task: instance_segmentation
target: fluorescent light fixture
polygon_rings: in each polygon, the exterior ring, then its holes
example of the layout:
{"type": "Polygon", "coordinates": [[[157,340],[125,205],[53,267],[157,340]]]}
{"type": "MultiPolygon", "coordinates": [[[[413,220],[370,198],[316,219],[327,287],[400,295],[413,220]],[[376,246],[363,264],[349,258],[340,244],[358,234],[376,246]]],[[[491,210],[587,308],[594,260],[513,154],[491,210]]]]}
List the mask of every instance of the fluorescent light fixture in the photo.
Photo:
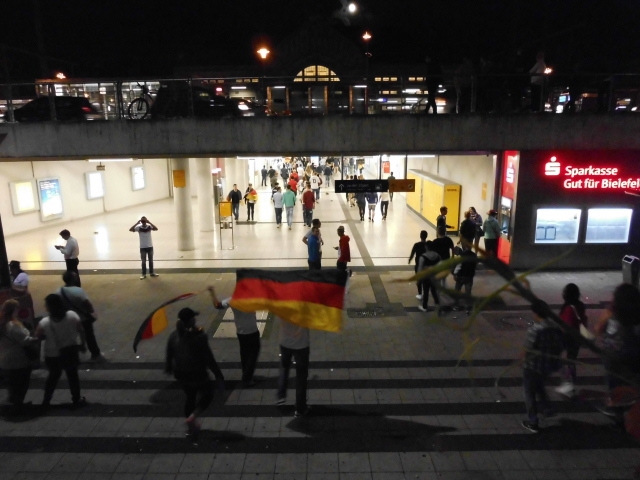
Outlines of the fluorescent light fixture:
{"type": "Polygon", "coordinates": [[[410,97],[408,98],[406,98],[405,101],[407,103],[417,103],[419,101],[418,98],[410,97]]]}
{"type": "Polygon", "coordinates": [[[213,168],[211,172],[213,174],[219,173],[222,169],[220,168],[213,168]]]}
{"type": "Polygon", "coordinates": [[[354,85],[353,88],[366,88],[366,85],[354,85]]]}
{"type": "Polygon", "coordinates": [[[88,162],[95,163],[119,162],[132,162],[134,158],[123,158],[121,159],[89,159],[88,162]]]}
{"type": "Polygon", "coordinates": [[[426,154],[422,155],[409,155],[406,157],[411,158],[434,158],[435,156],[436,155],[429,154],[426,154]]]}
{"type": "Polygon", "coordinates": [[[285,86],[273,86],[272,89],[284,89],[287,87],[285,86]]]}
{"type": "Polygon", "coordinates": [[[415,94],[421,91],[420,90],[420,89],[406,89],[402,91],[404,92],[402,93],[406,93],[415,94]]]}
{"type": "Polygon", "coordinates": [[[246,90],[246,86],[232,86],[231,89],[234,90],[246,90]]]}
{"type": "Polygon", "coordinates": [[[396,100],[388,100],[387,103],[391,104],[395,104],[400,103],[396,100]]]}

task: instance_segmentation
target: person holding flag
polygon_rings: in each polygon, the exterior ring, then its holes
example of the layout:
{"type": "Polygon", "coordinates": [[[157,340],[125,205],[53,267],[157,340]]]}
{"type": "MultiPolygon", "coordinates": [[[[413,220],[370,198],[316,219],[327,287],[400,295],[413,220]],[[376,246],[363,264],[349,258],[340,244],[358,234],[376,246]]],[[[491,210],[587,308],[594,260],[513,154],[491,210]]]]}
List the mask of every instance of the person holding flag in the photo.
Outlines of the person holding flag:
{"type": "Polygon", "coordinates": [[[196,326],[196,317],[199,313],[187,307],[180,310],[178,314],[179,319],[176,325],[176,329],[169,337],[166,348],[166,356],[165,373],[173,373],[186,395],[184,414],[189,436],[197,436],[200,429],[197,418],[210,404],[214,396],[214,389],[208,373],[210,369],[215,376],[219,391],[224,389],[224,377],[216,361],[209,345],[207,337],[202,327],[196,326]]]}
{"type": "Polygon", "coordinates": [[[254,374],[261,347],[260,334],[257,324],[256,311],[246,312],[230,306],[232,297],[219,301],[217,297],[213,286],[209,286],[208,288],[213,304],[216,309],[225,310],[230,307],[232,308],[238,341],[240,346],[240,354],[242,370],[242,386],[246,389],[255,385],[254,374]]]}

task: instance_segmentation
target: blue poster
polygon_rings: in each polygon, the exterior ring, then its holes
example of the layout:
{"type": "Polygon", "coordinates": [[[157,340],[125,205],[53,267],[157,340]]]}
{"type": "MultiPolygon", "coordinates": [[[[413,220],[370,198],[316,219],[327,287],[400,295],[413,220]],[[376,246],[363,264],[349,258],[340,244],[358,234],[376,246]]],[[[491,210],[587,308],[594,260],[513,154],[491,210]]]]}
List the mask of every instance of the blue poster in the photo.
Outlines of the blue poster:
{"type": "Polygon", "coordinates": [[[63,208],[61,194],[60,183],[58,178],[38,179],[38,190],[40,203],[41,219],[44,221],[63,217],[63,208]]]}

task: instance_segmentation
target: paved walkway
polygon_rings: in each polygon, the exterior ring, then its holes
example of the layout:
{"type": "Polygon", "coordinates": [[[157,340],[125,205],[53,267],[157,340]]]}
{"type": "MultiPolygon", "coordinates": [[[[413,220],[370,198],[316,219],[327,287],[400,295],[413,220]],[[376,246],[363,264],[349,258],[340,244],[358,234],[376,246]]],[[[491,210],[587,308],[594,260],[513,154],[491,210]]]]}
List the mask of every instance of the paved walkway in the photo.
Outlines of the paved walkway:
{"type": "MultiPolygon", "coordinates": [[[[161,370],[168,331],[140,344],[137,355],[132,350],[133,336],[146,314],[164,300],[184,292],[199,292],[214,283],[222,296],[231,293],[234,281],[233,272],[162,273],[161,277],[139,281],[136,272],[85,274],[82,282],[101,316],[95,325],[98,340],[109,362],[101,364],[83,364],[80,373],[83,393],[90,403],[83,409],[71,410],[66,381],[60,381],[50,413],[0,420],[0,479],[214,479],[373,480],[422,479],[599,479],[630,478],[640,461],[640,447],[588,404],[564,401],[549,389],[559,416],[543,420],[541,434],[530,434],[518,424],[524,415],[519,367],[504,372],[519,354],[530,313],[520,300],[508,296],[506,308],[481,313],[471,334],[481,338],[469,366],[455,366],[463,345],[461,334],[451,327],[463,324],[467,316],[453,311],[439,321],[417,310],[414,285],[392,282],[410,275],[404,270],[362,269],[351,278],[344,329],[340,334],[312,331],[309,401],[314,407],[312,417],[294,420],[291,390],[285,407],[274,406],[278,361],[278,325],[267,317],[257,375],[263,380],[251,389],[241,389],[237,339],[220,337],[224,313],[213,309],[206,293],[170,308],[170,319],[185,305],[201,311],[198,322],[204,326],[226,378],[226,392],[218,396],[203,418],[204,431],[196,445],[185,439],[181,413],[184,394],[161,370]],[[503,373],[499,393],[494,387],[495,378],[503,373]],[[385,316],[356,316],[374,312],[377,307],[385,316]]],[[[580,286],[594,322],[620,279],[620,272],[540,273],[531,277],[533,290],[553,305],[559,306],[562,286],[571,280],[580,286]]],[[[603,389],[602,366],[590,352],[580,352],[586,364],[578,369],[580,388],[603,389]]],[[[42,313],[42,299],[59,285],[58,275],[32,275],[31,289],[38,313],[42,313]]],[[[491,272],[479,272],[474,291],[486,294],[501,283],[491,272]]],[[[45,371],[34,372],[28,400],[41,402],[45,371]]]]}

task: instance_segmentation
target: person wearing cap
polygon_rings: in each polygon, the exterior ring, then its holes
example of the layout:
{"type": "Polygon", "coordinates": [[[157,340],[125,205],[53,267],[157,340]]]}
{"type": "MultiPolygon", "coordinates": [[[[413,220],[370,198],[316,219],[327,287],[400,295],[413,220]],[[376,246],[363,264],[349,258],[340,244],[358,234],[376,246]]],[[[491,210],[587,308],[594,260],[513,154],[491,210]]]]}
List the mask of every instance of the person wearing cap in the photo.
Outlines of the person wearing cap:
{"type": "Polygon", "coordinates": [[[484,241],[485,249],[488,255],[497,256],[498,239],[500,236],[500,227],[496,218],[497,214],[496,210],[491,209],[487,213],[487,217],[484,222],[482,228],[484,232],[484,241]]]}
{"type": "Polygon", "coordinates": [[[257,324],[256,312],[244,312],[230,305],[232,297],[219,301],[217,297],[213,286],[209,286],[208,288],[214,307],[220,310],[225,310],[230,307],[233,313],[237,336],[239,342],[242,371],[242,386],[246,389],[255,385],[254,374],[261,347],[260,334],[257,324]]]}
{"type": "Polygon", "coordinates": [[[166,348],[166,355],[165,372],[174,374],[186,395],[184,410],[185,420],[188,430],[188,435],[196,436],[200,429],[197,418],[210,404],[215,393],[207,370],[211,370],[215,377],[220,390],[224,390],[224,377],[216,361],[209,345],[207,337],[202,327],[196,326],[196,316],[200,314],[188,307],[180,310],[178,314],[179,319],[176,324],[176,329],[169,337],[166,348]]]}
{"type": "Polygon", "coordinates": [[[16,292],[23,293],[27,292],[28,288],[29,280],[29,276],[21,269],[20,262],[15,260],[11,260],[9,264],[10,273],[11,277],[11,285],[12,289],[16,292]]]}
{"type": "Polygon", "coordinates": [[[65,229],[58,234],[67,242],[64,246],[60,245],[56,245],[55,248],[61,252],[64,256],[67,271],[74,272],[78,278],[78,286],[81,286],[80,276],[78,270],[79,258],[78,260],[79,248],[77,240],[71,236],[69,230],[65,229]]]}

